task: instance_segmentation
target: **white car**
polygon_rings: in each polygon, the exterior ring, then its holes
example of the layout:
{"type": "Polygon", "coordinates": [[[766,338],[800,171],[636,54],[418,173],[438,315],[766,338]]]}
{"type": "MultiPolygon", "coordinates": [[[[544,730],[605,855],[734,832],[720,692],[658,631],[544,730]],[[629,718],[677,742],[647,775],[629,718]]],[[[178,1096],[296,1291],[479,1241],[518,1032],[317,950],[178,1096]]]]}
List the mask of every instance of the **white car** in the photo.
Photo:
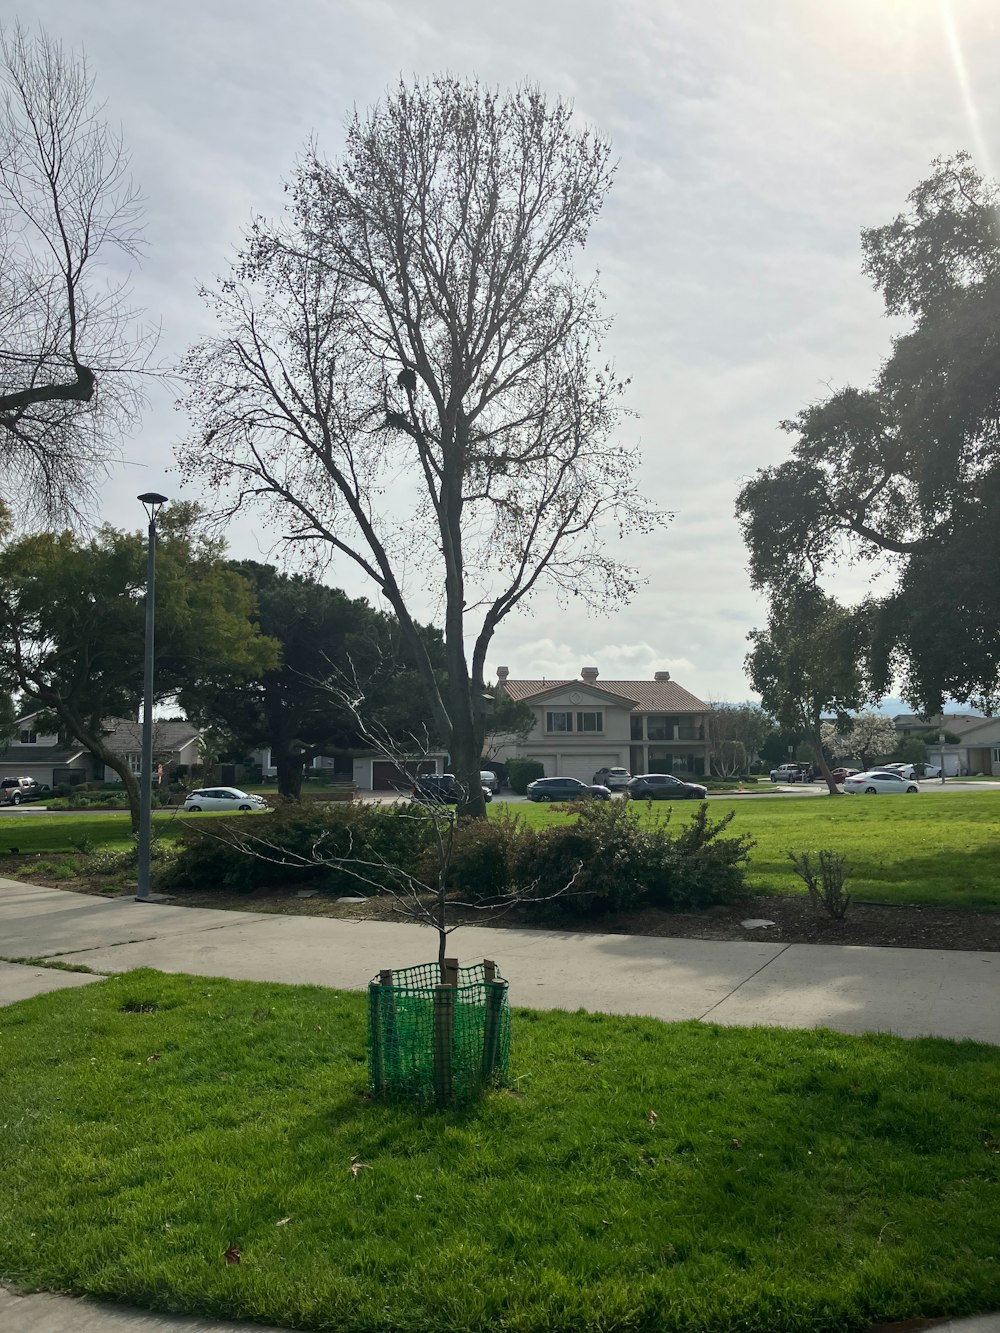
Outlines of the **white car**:
{"type": "Polygon", "coordinates": [[[843,785],[843,791],[848,794],[910,794],[918,792],[919,788],[914,781],[906,778],[897,771],[886,769],[880,769],[861,773],[845,778],[843,785]]]}
{"type": "Polygon", "coordinates": [[[480,782],[483,788],[490,791],[494,795],[498,793],[500,785],[499,780],[495,772],[483,769],[480,773],[480,782]]]}
{"type": "Polygon", "coordinates": [[[912,764],[899,762],[885,765],[885,770],[899,772],[905,779],[916,780],[923,778],[939,778],[941,771],[939,766],[928,763],[912,764]]]}
{"type": "Polygon", "coordinates": [[[185,800],[183,808],[185,812],[216,811],[248,811],[268,809],[266,801],[258,795],[248,793],[233,787],[213,787],[190,792],[185,800]]]}

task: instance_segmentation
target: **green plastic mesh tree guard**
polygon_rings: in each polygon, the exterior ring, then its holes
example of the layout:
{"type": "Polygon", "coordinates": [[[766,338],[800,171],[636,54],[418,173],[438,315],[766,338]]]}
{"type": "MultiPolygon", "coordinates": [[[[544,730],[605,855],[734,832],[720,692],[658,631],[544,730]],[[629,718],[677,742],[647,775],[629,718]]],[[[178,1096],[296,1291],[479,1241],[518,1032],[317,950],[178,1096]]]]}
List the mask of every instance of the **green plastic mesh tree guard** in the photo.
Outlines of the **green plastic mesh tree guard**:
{"type": "Polygon", "coordinates": [[[369,1088],[375,1096],[431,1106],[465,1106],[476,1099],[484,1087],[504,1082],[508,1071],[510,1043],[510,1017],[507,982],[490,961],[459,968],[454,960],[447,960],[446,974],[449,984],[442,984],[438,963],[382,972],[369,984],[369,1027],[368,1060],[369,1088]]]}

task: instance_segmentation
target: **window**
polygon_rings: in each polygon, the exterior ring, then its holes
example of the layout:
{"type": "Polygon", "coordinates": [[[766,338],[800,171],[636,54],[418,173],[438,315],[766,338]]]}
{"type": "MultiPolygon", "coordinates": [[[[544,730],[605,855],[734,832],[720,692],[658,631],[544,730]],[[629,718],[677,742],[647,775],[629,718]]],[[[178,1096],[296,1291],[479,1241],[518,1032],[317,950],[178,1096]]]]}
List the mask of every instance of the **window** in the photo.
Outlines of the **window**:
{"type": "Polygon", "coordinates": [[[127,755],[128,764],[131,772],[137,776],[141,776],[142,766],[142,758],[141,754],[131,753],[127,755]]]}
{"type": "Polygon", "coordinates": [[[20,743],[24,745],[33,745],[37,743],[37,732],[33,730],[29,730],[25,729],[20,731],[20,743]]]}
{"type": "Polygon", "coordinates": [[[664,741],[675,739],[675,730],[679,720],[675,717],[656,715],[652,715],[647,718],[647,736],[649,740],[664,741]]]}
{"type": "MultiPolygon", "coordinates": [[[[641,741],[643,738],[643,719],[641,715],[633,715],[630,720],[631,728],[631,739],[641,741]]],[[[633,768],[638,767],[633,762],[633,768]]]]}
{"type": "Polygon", "coordinates": [[[572,732],[572,713],[567,711],[548,711],[546,715],[546,731],[551,732],[572,732]]]}
{"type": "Polygon", "coordinates": [[[601,711],[587,712],[580,712],[576,713],[576,732],[598,733],[603,731],[603,715],[601,711]]]}

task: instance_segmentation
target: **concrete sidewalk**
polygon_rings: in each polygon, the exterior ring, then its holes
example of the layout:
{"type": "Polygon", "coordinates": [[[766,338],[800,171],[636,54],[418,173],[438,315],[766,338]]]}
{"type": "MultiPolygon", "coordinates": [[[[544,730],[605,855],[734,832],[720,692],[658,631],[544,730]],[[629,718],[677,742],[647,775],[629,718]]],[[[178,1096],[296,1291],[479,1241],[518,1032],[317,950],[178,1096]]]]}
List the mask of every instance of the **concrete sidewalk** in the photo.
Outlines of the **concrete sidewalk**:
{"type": "MultiPolygon", "coordinates": [[[[538,1008],[565,1008],[648,1015],[666,1020],[696,1019],[724,1024],[802,1027],[827,1026],[846,1032],[887,1031],[906,1036],[932,1035],[1000,1043],[1000,953],[780,944],[761,939],[725,942],[556,931],[464,927],[453,936],[455,953],[463,959],[494,957],[510,982],[513,1003],[538,1008]]],[[[422,926],[191,908],[94,897],[0,879],[0,958],[59,958],[107,975],[145,966],[165,971],[359,989],[380,969],[429,961],[437,949],[433,934],[422,926]]],[[[59,987],[89,984],[89,974],[0,963],[0,1004],[59,987]]]]}

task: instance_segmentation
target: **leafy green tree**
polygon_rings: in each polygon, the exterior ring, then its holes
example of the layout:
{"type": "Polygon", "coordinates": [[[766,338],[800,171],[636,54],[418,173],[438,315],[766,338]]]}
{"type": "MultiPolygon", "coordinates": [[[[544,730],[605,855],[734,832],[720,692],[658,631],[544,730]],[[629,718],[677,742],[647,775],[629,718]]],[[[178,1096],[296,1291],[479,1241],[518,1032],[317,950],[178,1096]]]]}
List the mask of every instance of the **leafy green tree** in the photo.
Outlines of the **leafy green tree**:
{"type": "Polygon", "coordinates": [[[879,698],[898,675],[906,698],[926,712],[940,712],[945,695],[990,707],[1000,696],[1000,475],[1000,191],[977,174],[967,153],[935,162],[933,173],[910,194],[909,209],[887,225],[863,231],[864,268],[883,295],[888,314],[910,319],[910,328],[896,337],[878,376],[869,388],[846,387],[782,425],[794,437],[789,460],[758,473],[742,489],[737,505],[756,586],[777,590],[808,573],[818,577],[844,559],[895,569],[899,580],[889,596],[870,599],[867,650],[873,695],[879,698]]]}
{"type": "Polygon", "coordinates": [[[744,663],[753,689],[760,695],[764,709],[773,714],[784,729],[804,735],[832,795],[839,794],[823,749],[823,716],[832,712],[842,717],[860,707],[866,694],[858,664],[859,638],[863,632],[860,619],[812,584],[800,583],[785,587],[779,596],[772,599],[766,629],[755,629],[747,636],[753,646],[744,663]]]}
{"type": "Polygon", "coordinates": [[[5,747],[16,736],[16,727],[17,713],[12,696],[6,692],[0,691],[0,747],[5,747]]]}
{"type": "Polygon", "coordinates": [[[897,759],[903,762],[915,764],[922,764],[928,761],[928,746],[926,740],[920,737],[911,735],[901,739],[896,748],[895,755],[897,759]]]}
{"type": "MultiPolygon", "coordinates": [[[[361,600],[300,574],[288,575],[267,564],[234,561],[229,568],[253,588],[252,616],[262,632],[280,645],[280,661],[249,681],[202,681],[179,695],[189,716],[228,735],[246,749],[270,748],[276,768],[279,794],[291,800],[300,799],[304,768],[318,755],[370,747],[357,721],[392,739],[399,750],[425,750],[436,738],[417,670],[395,620],[361,600]]],[[[431,627],[419,626],[421,649],[436,671],[443,671],[444,659],[440,633],[431,627]]]]}
{"type": "Polygon", "coordinates": [[[485,727],[485,662],[496,629],[540,587],[548,586],[591,605],[622,604],[637,586],[636,572],[617,558],[630,549],[629,534],[648,532],[660,522],[637,481],[637,454],[615,437],[623,419],[625,384],[600,352],[608,323],[595,280],[578,280],[573,265],[611,185],[613,166],[608,141],[578,121],[569,105],[528,86],[506,93],[448,76],[398,86],[368,113],[350,117],[342,160],[330,163],[311,150],[294,173],[282,223],[256,222],[234,273],[210,294],[219,332],[191,352],[185,366],[196,435],[178,456],[182,471],[208,482],[226,512],[256,504],[271,521],[362,571],[395,616],[425,693],[428,720],[442,736],[469,796],[462,812],[485,818],[479,773],[485,727]],[[423,646],[413,609],[415,592],[441,606],[447,670],[440,675],[423,646]]]}
{"type": "MultiPolygon", "coordinates": [[[[104,527],[93,538],[83,539],[70,532],[49,532],[23,537],[0,548],[0,689],[17,689],[23,702],[45,711],[107,767],[119,774],[128,792],[133,828],[138,826],[139,790],[126,756],[108,749],[101,723],[109,716],[137,716],[143,688],[146,535],[104,527]]],[[[276,661],[277,645],[261,635],[253,620],[253,593],[246,581],[221,561],[221,545],[195,534],[195,508],[178,504],[161,512],[157,559],[155,680],[158,700],[186,690],[253,678],[276,661]]]]}

